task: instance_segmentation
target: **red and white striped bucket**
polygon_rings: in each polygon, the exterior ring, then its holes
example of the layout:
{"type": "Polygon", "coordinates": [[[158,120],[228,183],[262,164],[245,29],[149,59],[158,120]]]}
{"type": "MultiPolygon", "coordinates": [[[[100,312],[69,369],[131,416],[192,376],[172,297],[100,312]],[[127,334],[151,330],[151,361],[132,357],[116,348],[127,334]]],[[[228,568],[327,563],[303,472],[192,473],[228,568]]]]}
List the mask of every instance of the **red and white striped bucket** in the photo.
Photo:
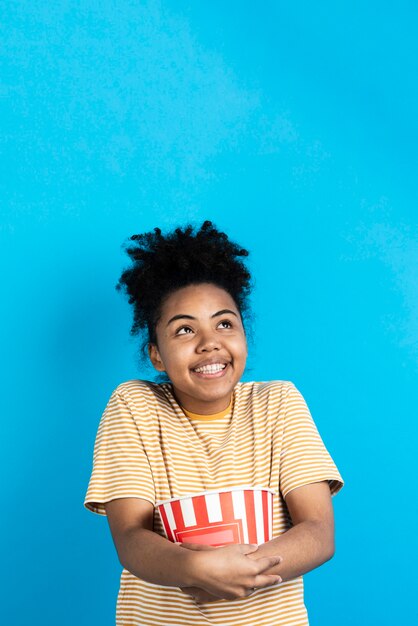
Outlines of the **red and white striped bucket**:
{"type": "Polygon", "coordinates": [[[224,489],[207,491],[162,501],[156,503],[167,538],[173,542],[188,543],[197,543],[215,546],[219,546],[235,543],[247,543],[261,544],[272,539],[273,497],[277,493],[272,489],[259,486],[255,487],[245,485],[224,489]]]}

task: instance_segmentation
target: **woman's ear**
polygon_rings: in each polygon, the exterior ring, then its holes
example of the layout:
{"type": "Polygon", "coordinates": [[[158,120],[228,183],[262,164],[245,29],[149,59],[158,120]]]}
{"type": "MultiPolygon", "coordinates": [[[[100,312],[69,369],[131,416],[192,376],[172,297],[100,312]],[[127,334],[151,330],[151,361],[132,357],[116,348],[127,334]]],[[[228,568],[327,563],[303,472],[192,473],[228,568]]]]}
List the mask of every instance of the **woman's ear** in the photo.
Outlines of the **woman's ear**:
{"type": "Polygon", "coordinates": [[[165,368],[161,359],[158,349],[156,345],[152,343],[148,343],[148,350],[150,359],[154,367],[157,371],[165,371],[165,368]]]}

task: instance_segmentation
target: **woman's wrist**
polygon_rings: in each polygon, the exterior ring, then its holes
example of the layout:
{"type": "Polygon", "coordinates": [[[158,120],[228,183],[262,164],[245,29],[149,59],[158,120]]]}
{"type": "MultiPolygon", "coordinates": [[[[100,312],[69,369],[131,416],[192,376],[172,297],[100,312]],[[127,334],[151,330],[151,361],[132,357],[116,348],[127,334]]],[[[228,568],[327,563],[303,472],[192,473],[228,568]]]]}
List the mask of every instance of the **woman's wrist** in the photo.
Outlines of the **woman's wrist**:
{"type": "Polygon", "coordinates": [[[182,586],[191,587],[202,587],[204,580],[204,573],[205,569],[202,560],[202,552],[187,549],[178,547],[182,554],[182,566],[184,574],[182,577],[187,582],[182,586]]]}

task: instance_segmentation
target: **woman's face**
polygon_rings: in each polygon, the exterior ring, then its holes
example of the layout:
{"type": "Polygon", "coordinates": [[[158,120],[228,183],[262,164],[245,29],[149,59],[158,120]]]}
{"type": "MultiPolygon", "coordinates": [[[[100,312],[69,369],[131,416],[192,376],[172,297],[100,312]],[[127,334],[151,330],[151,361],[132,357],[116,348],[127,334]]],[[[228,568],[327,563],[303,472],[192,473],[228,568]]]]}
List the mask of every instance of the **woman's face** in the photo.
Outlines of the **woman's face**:
{"type": "Polygon", "coordinates": [[[156,326],[158,346],[149,343],[149,354],[154,367],[159,371],[165,371],[172,382],[174,393],[178,402],[186,409],[194,413],[210,415],[226,409],[230,403],[232,391],[244,372],[248,352],[246,338],[240,315],[233,299],[227,291],[211,283],[202,283],[181,288],[170,294],[163,305],[162,314],[156,326]],[[198,373],[193,369],[207,362],[211,364],[210,371],[198,373]],[[227,365],[222,371],[215,371],[216,364],[227,365]]]}

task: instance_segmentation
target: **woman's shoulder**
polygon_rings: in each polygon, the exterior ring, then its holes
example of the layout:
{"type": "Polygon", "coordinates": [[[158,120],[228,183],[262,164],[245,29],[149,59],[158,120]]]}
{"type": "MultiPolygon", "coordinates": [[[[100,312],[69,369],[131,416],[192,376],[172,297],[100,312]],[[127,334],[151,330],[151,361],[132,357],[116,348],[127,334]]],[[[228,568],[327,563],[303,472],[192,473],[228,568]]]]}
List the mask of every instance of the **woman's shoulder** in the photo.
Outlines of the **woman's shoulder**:
{"type": "Polygon", "coordinates": [[[275,379],[270,380],[266,380],[260,381],[261,380],[253,381],[241,382],[240,384],[244,386],[251,387],[255,390],[271,388],[287,388],[294,384],[288,380],[275,379]]]}
{"type": "Polygon", "coordinates": [[[130,379],[120,382],[113,390],[112,394],[118,394],[125,397],[128,396],[134,399],[142,397],[163,397],[167,383],[156,383],[156,382],[144,379],[130,379]]]}
{"type": "Polygon", "coordinates": [[[246,393],[252,396],[255,395],[261,396],[268,395],[272,395],[280,397],[288,392],[289,388],[293,386],[293,383],[288,380],[275,379],[271,380],[257,381],[240,382],[241,392],[246,393]]]}

